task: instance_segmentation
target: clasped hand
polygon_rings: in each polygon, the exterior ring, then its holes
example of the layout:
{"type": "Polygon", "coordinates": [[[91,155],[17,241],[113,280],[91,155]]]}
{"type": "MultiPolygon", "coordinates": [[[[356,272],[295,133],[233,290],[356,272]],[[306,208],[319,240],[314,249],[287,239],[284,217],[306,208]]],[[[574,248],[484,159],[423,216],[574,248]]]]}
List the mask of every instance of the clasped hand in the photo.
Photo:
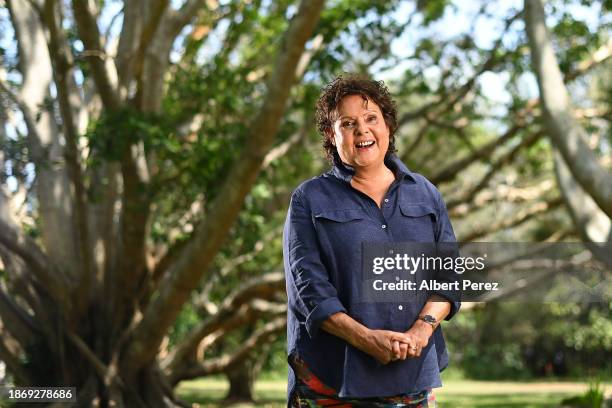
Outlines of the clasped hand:
{"type": "Polygon", "coordinates": [[[420,356],[423,348],[428,344],[429,338],[433,332],[433,328],[428,324],[417,321],[409,330],[404,333],[386,330],[370,330],[367,342],[363,350],[381,363],[386,364],[392,361],[403,360],[420,356]]]}

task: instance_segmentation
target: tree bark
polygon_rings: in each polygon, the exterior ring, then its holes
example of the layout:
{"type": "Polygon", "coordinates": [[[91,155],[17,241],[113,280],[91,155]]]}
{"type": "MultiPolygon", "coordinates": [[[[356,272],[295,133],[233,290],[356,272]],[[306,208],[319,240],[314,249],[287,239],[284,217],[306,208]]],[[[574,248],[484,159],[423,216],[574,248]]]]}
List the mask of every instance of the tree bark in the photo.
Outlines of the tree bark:
{"type": "Polygon", "coordinates": [[[41,229],[44,247],[50,258],[55,260],[58,267],[75,278],[78,270],[78,265],[74,256],[79,250],[75,240],[77,229],[74,220],[74,199],[64,161],[64,150],[60,141],[60,134],[51,109],[48,108],[46,100],[49,96],[49,88],[53,81],[52,66],[43,29],[38,14],[29,2],[11,0],[7,2],[11,18],[18,42],[19,58],[19,67],[23,77],[22,84],[17,95],[21,101],[21,109],[24,114],[28,128],[28,142],[32,158],[36,167],[36,186],[40,216],[42,221],[41,229]]]}
{"type": "MultiPolygon", "coordinates": [[[[76,289],[72,294],[76,311],[83,314],[86,310],[91,294],[92,272],[90,235],[86,199],[86,191],[78,145],[79,133],[78,128],[79,106],[82,102],[77,90],[74,78],[73,66],[74,62],[61,29],[62,15],[60,5],[54,0],[46,0],[40,17],[49,32],[49,42],[48,46],[53,68],[54,81],[57,88],[57,94],[65,139],[66,141],[64,154],[67,172],[70,180],[74,199],[74,210],[76,221],[75,239],[79,250],[73,254],[79,267],[76,289]]],[[[79,321],[79,317],[75,317],[75,321],[79,321]]]]}
{"type": "Polygon", "coordinates": [[[587,194],[575,180],[559,152],[554,150],[555,172],[557,183],[562,194],[563,200],[578,232],[584,242],[591,243],[588,247],[597,259],[612,267],[612,223],[610,218],[599,208],[590,195],[587,194]]]}
{"type": "Polygon", "coordinates": [[[99,94],[105,107],[110,111],[117,109],[120,105],[120,100],[117,91],[117,74],[115,66],[109,59],[103,46],[101,37],[96,19],[89,7],[89,0],[73,0],[72,4],[74,12],[74,17],[76,22],[80,37],[86,49],[86,55],[92,69],[92,73],[99,94]]]}
{"type": "Polygon", "coordinates": [[[227,372],[226,376],[229,382],[229,389],[227,394],[224,399],[225,403],[248,402],[254,402],[254,383],[253,362],[247,358],[235,367],[227,372]]]}
{"type": "Polygon", "coordinates": [[[533,69],[536,75],[542,102],[546,127],[552,143],[559,150],[575,179],[597,204],[608,216],[612,216],[612,178],[609,170],[600,164],[597,157],[589,147],[586,141],[587,133],[573,116],[569,94],[563,81],[563,76],[559,68],[545,20],[545,14],[542,0],[525,0],[524,6],[525,22],[531,52],[533,69]]]}

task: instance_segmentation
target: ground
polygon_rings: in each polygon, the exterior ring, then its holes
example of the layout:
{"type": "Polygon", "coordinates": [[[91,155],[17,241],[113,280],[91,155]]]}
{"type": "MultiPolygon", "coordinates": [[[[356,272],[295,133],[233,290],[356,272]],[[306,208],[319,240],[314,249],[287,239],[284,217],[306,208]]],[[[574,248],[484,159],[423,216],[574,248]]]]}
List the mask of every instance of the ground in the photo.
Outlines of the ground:
{"type": "MultiPolygon", "coordinates": [[[[559,407],[562,399],[585,392],[589,384],[577,382],[499,382],[456,380],[450,380],[445,382],[444,388],[437,390],[436,395],[440,408],[483,408],[487,407],[504,408],[532,408],[559,407]]],[[[185,400],[196,403],[201,407],[218,408],[228,406],[220,402],[227,390],[227,382],[220,379],[206,379],[183,382],[178,389],[178,395],[185,400]]],[[[265,380],[257,382],[255,391],[257,404],[237,404],[232,406],[236,408],[248,407],[275,408],[285,407],[285,398],[286,382],[279,380],[265,380]]],[[[612,392],[612,384],[606,383],[605,388],[608,395],[612,392]]]]}

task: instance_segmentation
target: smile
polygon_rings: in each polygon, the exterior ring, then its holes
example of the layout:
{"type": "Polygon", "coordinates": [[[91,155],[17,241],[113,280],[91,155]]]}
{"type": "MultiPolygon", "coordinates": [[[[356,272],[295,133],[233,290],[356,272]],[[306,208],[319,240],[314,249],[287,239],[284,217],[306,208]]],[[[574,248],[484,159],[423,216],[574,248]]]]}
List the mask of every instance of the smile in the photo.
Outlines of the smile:
{"type": "Polygon", "coordinates": [[[375,143],[375,141],[371,140],[367,141],[363,141],[356,144],[356,147],[359,148],[366,148],[374,145],[375,143]]]}

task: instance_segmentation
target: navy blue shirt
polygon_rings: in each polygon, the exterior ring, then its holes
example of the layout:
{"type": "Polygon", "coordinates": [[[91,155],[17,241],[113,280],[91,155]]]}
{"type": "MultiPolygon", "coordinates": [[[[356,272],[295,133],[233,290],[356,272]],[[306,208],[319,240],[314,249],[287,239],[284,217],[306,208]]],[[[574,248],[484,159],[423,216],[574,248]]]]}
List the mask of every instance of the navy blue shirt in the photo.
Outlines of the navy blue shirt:
{"type": "MultiPolygon", "coordinates": [[[[283,235],[283,249],[288,301],[288,323],[287,327],[289,363],[295,354],[305,361],[310,370],[326,385],[339,391],[339,397],[381,397],[419,391],[441,386],[440,373],[448,364],[448,356],[440,326],[435,331],[420,357],[396,361],[383,365],[367,354],[353,347],[340,338],[320,329],[320,325],[331,315],[338,312],[344,312],[371,329],[382,329],[405,332],[413,325],[425,302],[360,302],[354,273],[362,268],[361,243],[366,242],[455,242],[455,236],[439,191],[424,177],[409,170],[394,154],[386,156],[385,165],[395,173],[395,178],[384,198],[381,208],[367,195],[353,188],[349,183],[355,171],[336,156],[331,171],[302,183],[292,195],[283,235]]],[[[452,310],[446,319],[450,319],[460,308],[460,300],[445,293],[438,293],[450,301],[452,310]]],[[[288,392],[290,398],[294,389],[296,378],[290,363],[288,392]]]]}

